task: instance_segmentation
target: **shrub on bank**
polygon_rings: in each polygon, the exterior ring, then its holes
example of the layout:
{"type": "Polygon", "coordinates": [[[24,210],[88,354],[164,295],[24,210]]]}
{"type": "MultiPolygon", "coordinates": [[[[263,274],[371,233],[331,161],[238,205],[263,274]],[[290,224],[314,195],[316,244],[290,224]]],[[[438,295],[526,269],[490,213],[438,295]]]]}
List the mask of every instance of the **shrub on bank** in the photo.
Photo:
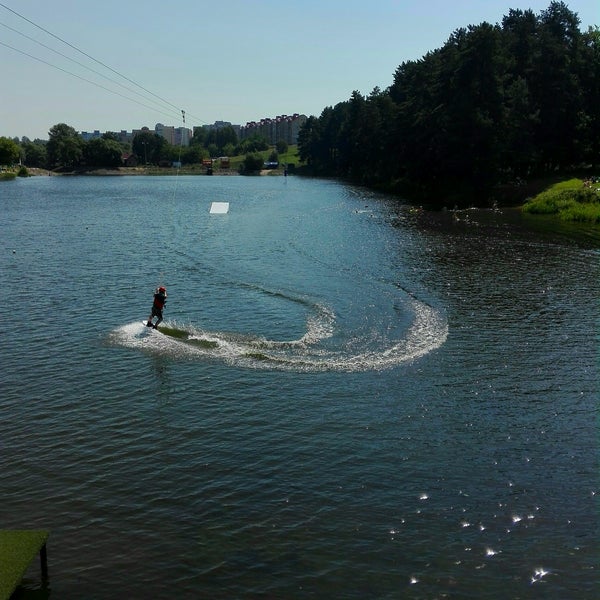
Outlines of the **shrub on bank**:
{"type": "Polygon", "coordinates": [[[564,220],[600,223],[600,193],[593,187],[585,187],[581,180],[575,179],[557,184],[526,202],[522,209],[526,212],[533,214],[541,214],[556,215],[564,220]]]}
{"type": "Polygon", "coordinates": [[[260,172],[263,166],[263,157],[258,153],[250,153],[246,155],[246,156],[242,164],[241,164],[239,172],[242,174],[251,174],[260,172]]]}
{"type": "Polygon", "coordinates": [[[600,224],[600,205],[599,201],[594,203],[580,204],[575,204],[567,208],[559,213],[560,218],[564,220],[600,224]]]}

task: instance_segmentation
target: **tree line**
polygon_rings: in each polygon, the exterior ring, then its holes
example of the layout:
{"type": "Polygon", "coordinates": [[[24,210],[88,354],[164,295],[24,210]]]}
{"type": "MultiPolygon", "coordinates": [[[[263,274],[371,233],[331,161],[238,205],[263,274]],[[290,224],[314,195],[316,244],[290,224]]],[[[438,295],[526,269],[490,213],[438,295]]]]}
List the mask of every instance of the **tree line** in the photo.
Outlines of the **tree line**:
{"type": "MultiPolygon", "coordinates": [[[[233,127],[226,127],[219,129],[197,128],[188,146],[172,145],[164,138],[149,130],[138,133],[129,144],[121,142],[118,134],[110,132],[105,133],[100,137],[85,141],[74,128],[64,123],[60,123],[50,127],[48,140],[11,139],[0,136],[0,165],[11,165],[19,162],[28,167],[36,167],[57,170],[69,170],[87,168],[116,168],[122,166],[124,156],[133,154],[138,164],[157,165],[171,164],[176,161],[184,165],[201,163],[203,159],[224,156],[252,155],[270,147],[267,141],[261,136],[256,135],[240,141],[233,127]]],[[[288,143],[281,141],[276,144],[277,152],[286,152],[288,143]]]]}
{"type": "Polygon", "coordinates": [[[510,10],[500,24],[481,23],[456,30],[442,47],[415,61],[406,61],[397,68],[391,86],[385,90],[375,89],[366,97],[355,91],[348,100],[324,109],[319,117],[310,117],[300,132],[298,144],[300,156],[316,174],[341,176],[357,182],[443,203],[442,198],[468,202],[489,198],[499,184],[518,181],[579,165],[597,165],[600,155],[600,31],[597,26],[585,32],[579,30],[580,19],[562,2],[554,1],[537,16],[530,10],[510,10]]]}

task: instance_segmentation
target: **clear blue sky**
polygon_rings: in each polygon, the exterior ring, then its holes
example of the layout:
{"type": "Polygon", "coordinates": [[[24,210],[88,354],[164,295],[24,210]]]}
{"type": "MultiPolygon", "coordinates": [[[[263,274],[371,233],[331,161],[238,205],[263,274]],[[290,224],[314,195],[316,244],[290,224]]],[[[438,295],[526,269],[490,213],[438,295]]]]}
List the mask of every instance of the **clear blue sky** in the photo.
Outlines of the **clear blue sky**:
{"type": "MultiPolygon", "coordinates": [[[[172,3],[161,0],[51,0],[0,0],[3,4],[148,90],[144,91],[0,6],[0,41],[135,100],[128,100],[1,45],[0,135],[47,139],[48,128],[62,121],[80,131],[133,129],[157,124],[182,125],[177,107],[187,111],[186,125],[190,127],[220,120],[240,123],[295,112],[318,116],[324,108],[348,99],[354,89],[366,95],[376,86],[384,89],[392,83],[394,71],[404,60],[414,60],[443,45],[456,28],[487,21],[498,24],[511,8],[531,9],[537,14],[549,6],[550,0],[306,0],[295,2],[280,0],[181,0],[172,3]],[[16,33],[15,29],[138,92],[141,97],[16,33]]],[[[573,0],[565,3],[580,16],[582,30],[600,23],[600,0],[573,0]]]]}

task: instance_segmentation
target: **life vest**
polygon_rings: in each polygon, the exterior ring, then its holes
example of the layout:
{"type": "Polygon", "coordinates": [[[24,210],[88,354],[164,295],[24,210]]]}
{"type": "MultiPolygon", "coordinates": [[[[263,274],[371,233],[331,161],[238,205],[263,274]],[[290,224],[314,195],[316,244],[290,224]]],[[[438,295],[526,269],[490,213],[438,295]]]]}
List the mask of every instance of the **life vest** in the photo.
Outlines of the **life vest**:
{"type": "Polygon", "coordinates": [[[154,296],[154,306],[159,309],[162,310],[166,301],[166,296],[164,293],[160,292],[161,293],[156,293],[154,296]]]}

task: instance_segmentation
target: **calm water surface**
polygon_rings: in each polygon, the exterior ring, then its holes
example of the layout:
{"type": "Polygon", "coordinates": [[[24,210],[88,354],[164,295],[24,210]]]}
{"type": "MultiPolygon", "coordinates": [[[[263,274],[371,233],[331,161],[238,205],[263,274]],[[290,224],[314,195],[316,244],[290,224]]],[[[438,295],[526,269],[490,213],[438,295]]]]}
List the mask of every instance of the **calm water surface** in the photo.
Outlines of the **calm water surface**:
{"type": "MultiPolygon", "coordinates": [[[[600,275],[597,238],[549,233],[513,212],[470,211],[433,214],[399,205],[390,198],[333,182],[273,177],[84,178],[36,177],[0,185],[1,276],[5,313],[0,335],[0,527],[49,529],[49,598],[596,598],[598,593],[598,342],[600,275]],[[166,325],[187,331],[189,339],[176,339],[143,327],[156,285],[167,285],[166,325]],[[209,215],[212,201],[230,202],[228,215],[209,215]]],[[[26,576],[24,597],[35,593],[39,575],[35,566],[26,576]]]]}

